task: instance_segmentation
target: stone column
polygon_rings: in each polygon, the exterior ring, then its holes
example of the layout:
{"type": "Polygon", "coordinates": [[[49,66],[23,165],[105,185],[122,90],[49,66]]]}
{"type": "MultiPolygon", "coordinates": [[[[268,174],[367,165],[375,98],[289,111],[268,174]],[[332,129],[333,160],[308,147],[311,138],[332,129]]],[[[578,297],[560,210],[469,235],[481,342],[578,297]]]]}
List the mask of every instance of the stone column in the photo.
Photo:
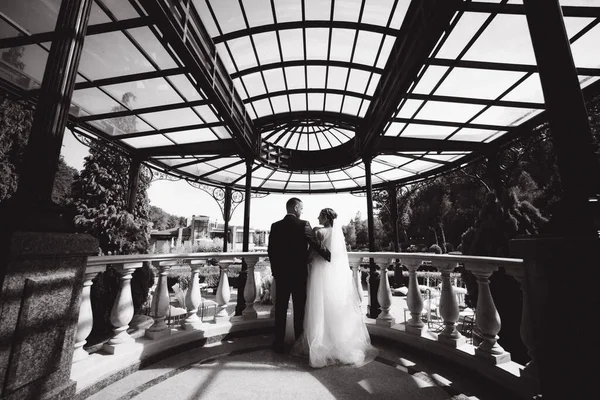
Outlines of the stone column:
{"type": "Polygon", "coordinates": [[[207,262],[203,260],[190,260],[191,276],[191,280],[186,294],[185,303],[186,301],[187,316],[181,325],[187,330],[195,330],[200,329],[202,322],[198,315],[198,311],[201,304],[201,294],[199,282],[199,274],[200,268],[207,262]]]}
{"type": "Polygon", "coordinates": [[[410,259],[405,259],[402,263],[406,266],[409,271],[409,285],[406,299],[408,308],[412,318],[406,322],[406,332],[412,334],[421,335],[425,329],[425,325],[421,319],[421,315],[423,308],[423,300],[418,286],[418,282],[416,272],[422,263],[422,260],[410,259]]]}
{"type": "Polygon", "coordinates": [[[525,272],[524,267],[514,268],[505,267],[507,274],[513,277],[520,285],[523,297],[522,312],[520,331],[521,339],[528,350],[528,354],[531,359],[526,365],[524,369],[520,370],[520,376],[535,381],[537,387],[539,384],[539,371],[536,359],[536,353],[534,336],[531,315],[531,305],[528,291],[526,287],[525,272]]]}
{"type": "Polygon", "coordinates": [[[151,311],[154,322],[152,326],[145,331],[145,336],[150,339],[159,339],[168,336],[170,336],[171,332],[165,321],[169,311],[169,296],[167,282],[168,271],[170,270],[171,266],[177,264],[177,261],[163,261],[159,262],[159,276],[157,285],[153,299],[152,297],[151,311]]]}
{"type": "Polygon", "coordinates": [[[244,297],[246,306],[242,313],[243,319],[257,319],[257,312],[254,307],[254,302],[255,304],[257,294],[254,269],[255,266],[258,261],[258,257],[245,257],[246,262],[247,266],[247,276],[246,283],[244,288],[243,297],[244,297]]]}
{"type": "Polygon", "coordinates": [[[86,339],[92,331],[93,323],[93,315],[90,296],[92,281],[99,272],[105,271],[106,265],[99,266],[87,267],[85,272],[82,292],[81,293],[81,301],[80,305],[78,323],[73,355],[73,363],[80,361],[86,358],[88,354],[83,348],[86,342],[86,339]]]}
{"type": "Polygon", "coordinates": [[[361,273],[360,268],[361,260],[360,258],[356,259],[354,258],[349,261],[352,271],[353,283],[356,289],[359,305],[362,305],[363,300],[364,296],[364,291],[362,287],[361,278],[361,273]]]}
{"type": "Polygon", "coordinates": [[[219,260],[220,268],[220,277],[217,289],[216,299],[218,306],[218,311],[216,317],[224,318],[229,316],[226,309],[228,303],[230,299],[230,288],[227,273],[229,266],[234,263],[234,259],[225,259],[219,260]]]}
{"type": "Polygon", "coordinates": [[[500,317],[492,297],[489,285],[489,278],[493,272],[498,270],[498,267],[479,263],[465,263],[465,268],[473,273],[477,279],[478,287],[478,300],[476,310],[476,324],[483,336],[482,341],[475,350],[475,356],[491,362],[494,364],[499,364],[507,362],[511,360],[510,353],[506,352],[497,342],[498,337],[497,335],[501,327],[500,317]]]}
{"type": "Polygon", "coordinates": [[[109,353],[114,354],[120,352],[129,343],[133,342],[133,338],[128,334],[127,330],[134,314],[133,302],[130,283],[133,273],[136,268],[142,268],[143,262],[135,262],[133,263],[125,263],[117,266],[117,272],[121,275],[120,280],[120,285],[115,302],[113,305],[110,316],[110,321],[114,328],[114,335],[108,342],[103,345],[103,349],[109,353]]]}
{"type": "Polygon", "coordinates": [[[376,320],[376,324],[390,327],[396,323],[394,316],[390,312],[390,308],[392,304],[392,295],[388,277],[388,267],[390,263],[390,260],[386,258],[376,258],[375,261],[380,267],[380,281],[378,290],[377,299],[381,308],[381,312],[376,320]]]}
{"type": "Polygon", "coordinates": [[[433,261],[432,265],[438,269],[441,273],[442,287],[439,309],[444,325],[444,329],[438,334],[438,341],[453,347],[457,347],[463,345],[466,341],[463,335],[456,329],[456,325],[459,315],[459,309],[457,299],[450,280],[450,274],[457,266],[457,262],[439,261],[433,261]]]}

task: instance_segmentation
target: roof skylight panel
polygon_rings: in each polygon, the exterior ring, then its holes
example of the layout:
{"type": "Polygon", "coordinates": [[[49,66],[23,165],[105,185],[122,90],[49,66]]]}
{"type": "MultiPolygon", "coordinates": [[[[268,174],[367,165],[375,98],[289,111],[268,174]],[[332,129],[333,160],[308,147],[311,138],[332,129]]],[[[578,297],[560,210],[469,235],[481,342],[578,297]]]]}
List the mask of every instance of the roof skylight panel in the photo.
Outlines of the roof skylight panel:
{"type": "Polygon", "coordinates": [[[252,39],[256,48],[258,56],[258,61],[260,65],[264,65],[282,61],[281,60],[277,40],[277,36],[275,32],[266,32],[263,33],[252,35],[252,39]]]}
{"type": "Polygon", "coordinates": [[[249,96],[251,98],[265,94],[267,91],[264,82],[260,73],[254,73],[252,74],[245,75],[241,78],[249,96]]]}
{"type": "Polygon", "coordinates": [[[195,129],[186,131],[175,132],[164,134],[170,139],[177,144],[193,143],[210,141],[217,140],[217,138],[213,132],[208,128],[203,128],[199,129],[195,129]]]}
{"type": "Polygon", "coordinates": [[[271,10],[271,5],[270,0],[242,0],[244,7],[249,26],[252,27],[274,24],[273,16],[271,10]]]}
{"type": "Polygon", "coordinates": [[[158,146],[171,145],[174,143],[163,135],[155,135],[153,136],[147,136],[132,138],[121,139],[121,141],[137,149],[142,148],[156,147],[158,146]]]}
{"type": "Polygon", "coordinates": [[[485,106],[478,105],[464,104],[448,102],[428,101],[424,105],[414,118],[422,120],[445,121],[462,123],[466,122],[478,112],[482,110],[485,106]]]}
{"type": "Polygon", "coordinates": [[[473,123],[493,125],[512,126],[518,125],[543,110],[527,109],[507,107],[492,106],[472,121],[473,123]]]}
{"type": "MultiPolygon", "coordinates": [[[[403,137],[425,138],[430,139],[437,139],[442,140],[452,134],[457,129],[454,127],[441,126],[431,125],[409,124],[404,130],[402,134],[403,137]]],[[[487,131],[487,135],[489,135],[489,131],[487,131]]]]}
{"type": "Polygon", "coordinates": [[[139,17],[140,15],[133,7],[129,2],[120,0],[101,0],[102,4],[104,4],[117,19],[117,20],[121,20],[139,17]]]}
{"type": "Polygon", "coordinates": [[[571,44],[571,49],[576,67],[584,67],[595,68],[600,67],[600,55],[597,49],[600,42],[600,23],[586,33],[578,40],[571,44]]]}
{"type": "Polygon", "coordinates": [[[363,13],[362,22],[365,23],[377,25],[386,26],[394,5],[394,0],[381,0],[376,2],[370,1],[366,1],[363,13]]]}
{"type": "Polygon", "coordinates": [[[170,110],[144,114],[144,118],[158,129],[164,129],[197,124],[201,124],[202,122],[198,116],[189,108],[183,108],[181,109],[170,110]]]}
{"type": "Polygon", "coordinates": [[[306,55],[307,59],[323,60],[327,58],[329,35],[329,30],[325,28],[305,28],[306,34],[306,55]]]}
{"type": "Polygon", "coordinates": [[[437,53],[435,57],[438,58],[455,59],[463,50],[467,44],[488,18],[489,14],[485,13],[465,12],[458,21],[456,25],[452,30],[444,43],[437,53]]]}
{"type": "Polygon", "coordinates": [[[252,102],[253,107],[256,111],[256,115],[258,119],[259,118],[269,115],[272,115],[273,113],[271,106],[271,105],[268,99],[263,99],[252,102]]]}
{"type": "Polygon", "coordinates": [[[288,100],[287,96],[283,95],[284,96],[277,96],[270,98],[275,114],[284,113],[290,112],[288,100]]]}
{"type": "Polygon", "coordinates": [[[436,91],[436,95],[463,97],[479,99],[495,99],[526,74],[521,72],[490,70],[484,69],[460,68],[454,68],[436,91]]]}
{"type": "MultiPolygon", "coordinates": [[[[72,96],[72,104],[76,105],[90,114],[101,114],[111,112],[111,111],[124,109],[121,105],[103,92],[96,88],[84,89],[74,90],[72,96]]],[[[78,116],[82,116],[81,112],[78,116]]]]}
{"type": "Polygon", "coordinates": [[[327,94],[325,104],[325,109],[326,111],[335,112],[340,112],[340,108],[341,110],[343,96],[336,94],[327,94]]]}
{"type": "Polygon", "coordinates": [[[321,93],[309,93],[308,96],[308,109],[311,110],[322,110],[325,98],[325,95],[321,93]]]}
{"type": "Polygon", "coordinates": [[[353,62],[354,62],[371,66],[375,65],[376,57],[380,44],[383,39],[383,34],[361,30],[358,33],[356,48],[354,55],[353,62]]]}
{"type": "Polygon", "coordinates": [[[191,101],[199,100],[203,98],[196,88],[193,86],[188,77],[188,75],[175,75],[175,76],[166,77],[186,99],[184,100],[191,101]]]}
{"type": "Polygon", "coordinates": [[[126,30],[132,37],[142,48],[145,52],[154,62],[160,69],[174,68],[178,66],[177,64],[165,49],[163,45],[152,31],[147,27],[141,27],[133,29],[126,30]]]}

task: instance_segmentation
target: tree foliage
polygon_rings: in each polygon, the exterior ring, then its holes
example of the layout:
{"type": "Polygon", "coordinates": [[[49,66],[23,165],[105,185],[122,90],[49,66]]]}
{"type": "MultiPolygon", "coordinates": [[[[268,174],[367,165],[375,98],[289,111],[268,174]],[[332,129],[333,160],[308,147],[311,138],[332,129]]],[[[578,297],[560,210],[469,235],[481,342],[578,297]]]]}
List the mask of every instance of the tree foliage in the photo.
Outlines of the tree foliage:
{"type": "Polygon", "coordinates": [[[170,214],[166,212],[162,209],[158,207],[154,206],[150,206],[149,217],[150,221],[152,224],[152,229],[158,230],[162,230],[171,229],[177,227],[187,227],[187,220],[185,217],[177,216],[170,214]]]}

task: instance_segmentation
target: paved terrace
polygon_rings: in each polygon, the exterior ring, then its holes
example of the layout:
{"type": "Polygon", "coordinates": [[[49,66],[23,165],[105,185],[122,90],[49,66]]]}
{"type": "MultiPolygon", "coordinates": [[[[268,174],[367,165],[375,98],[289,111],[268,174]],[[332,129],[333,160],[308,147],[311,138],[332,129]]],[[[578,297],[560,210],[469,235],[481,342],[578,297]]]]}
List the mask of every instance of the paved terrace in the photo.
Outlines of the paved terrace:
{"type": "MultiPolygon", "coordinates": [[[[92,354],[85,360],[74,365],[72,378],[78,382],[78,398],[94,400],[107,399],[235,399],[328,399],[401,398],[405,400],[420,399],[474,399],[491,400],[510,399],[511,395],[498,390],[497,384],[491,388],[485,381],[469,372],[446,363],[424,352],[419,352],[380,337],[373,337],[373,344],[381,351],[375,361],[361,368],[338,366],[316,369],[311,368],[306,359],[273,353],[269,348],[273,321],[269,316],[270,306],[257,304],[259,318],[249,332],[223,334],[232,324],[226,319],[218,319],[213,323],[210,315],[204,319],[211,327],[207,329],[205,341],[193,341],[171,350],[151,356],[140,363],[139,353],[134,348],[130,353],[107,355],[100,351],[92,354]]],[[[391,310],[400,325],[404,323],[405,297],[394,295],[391,310]]],[[[227,310],[231,315],[235,308],[237,292],[234,288],[227,310]]],[[[204,295],[203,300],[209,305],[214,295],[204,295]]],[[[367,300],[365,294],[362,306],[366,315],[367,300]]],[[[373,320],[365,319],[366,323],[373,324],[373,320]]]]}

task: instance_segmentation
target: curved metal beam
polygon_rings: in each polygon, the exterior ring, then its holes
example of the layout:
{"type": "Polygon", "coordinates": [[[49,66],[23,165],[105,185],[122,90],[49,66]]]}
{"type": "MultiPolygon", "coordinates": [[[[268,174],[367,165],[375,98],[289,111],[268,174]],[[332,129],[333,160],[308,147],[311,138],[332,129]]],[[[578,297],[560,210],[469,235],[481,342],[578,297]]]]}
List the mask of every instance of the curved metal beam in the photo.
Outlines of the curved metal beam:
{"type": "Polygon", "coordinates": [[[255,127],[258,131],[263,132],[274,129],[281,124],[306,120],[311,121],[318,120],[334,124],[342,128],[353,130],[357,127],[360,122],[360,118],[352,115],[327,111],[297,111],[285,113],[275,114],[259,118],[253,121],[255,127]]]}
{"type": "Polygon", "coordinates": [[[312,93],[335,94],[346,96],[350,96],[355,97],[366,100],[371,100],[372,97],[362,93],[346,91],[339,89],[315,88],[302,88],[304,89],[281,90],[283,91],[272,92],[248,98],[242,101],[246,104],[256,101],[278,96],[285,95],[312,93]]]}
{"type": "Polygon", "coordinates": [[[368,65],[350,62],[333,60],[291,60],[289,61],[277,62],[265,64],[258,66],[245,69],[231,74],[231,78],[234,79],[251,74],[279,68],[312,66],[337,67],[360,70],[372,73],[382,74],[384,70],[383,69],[368,65]]]}
{"type": "Polygon", "coordinates": [[[316,20],[299,21],[287,22],[251,27],[248,29],[243,29],[214,37],[212,41],[216,44],[252,35],[269,32],[296,29],[322,28],[333,29],[346,29],[371,32],[394,36],[398,36],[400,30],[379,25],[346,21],[316,20]]]}

